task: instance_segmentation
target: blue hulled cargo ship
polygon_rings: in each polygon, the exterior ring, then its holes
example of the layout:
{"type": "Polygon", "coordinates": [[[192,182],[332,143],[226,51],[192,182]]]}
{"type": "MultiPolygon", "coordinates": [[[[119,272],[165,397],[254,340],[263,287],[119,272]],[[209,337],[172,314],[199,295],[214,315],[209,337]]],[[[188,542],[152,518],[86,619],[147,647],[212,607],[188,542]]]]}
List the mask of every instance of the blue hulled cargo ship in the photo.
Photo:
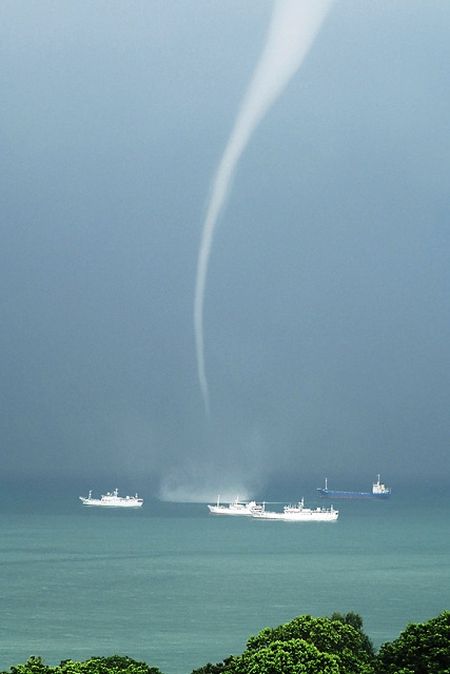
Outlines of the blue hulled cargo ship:
{"type": "Polygon", "coordinates": [[[390,497],[391,493],[391,488],[386,486],[380,482],[380,474],[378,474],[377,481],[373,483],[371,492],[349,491],[334,490],[328,488],[327,478],[325,478],[325,487],[316,489],[320,497],[324,498],[343,499],[386,499],[390,497]]]}

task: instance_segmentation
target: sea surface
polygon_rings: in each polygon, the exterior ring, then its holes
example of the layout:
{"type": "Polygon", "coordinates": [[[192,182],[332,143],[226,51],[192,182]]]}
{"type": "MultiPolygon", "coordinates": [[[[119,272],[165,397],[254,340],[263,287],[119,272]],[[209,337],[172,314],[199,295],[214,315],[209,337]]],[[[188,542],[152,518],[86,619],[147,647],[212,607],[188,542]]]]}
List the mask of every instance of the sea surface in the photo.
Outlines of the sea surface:
{"type": "MultiPolygon", "coordinates": [[[[1,504],[0,519],[1,610],[0,615],[0,669],[7,669],[33,655],[41,655],[49,665],[68,658],[81,659],[118,653],[144,660],[167,674],[189,674],[194,668],[242,651],[248,636],[267,626],[275,626],[300,614],[329,615],[334,611],[356,611],[363,617],[365,630],[376,646],[397,636],[408,623],[426,620],[450,607],[450,498],[448,493],[430,491],[419,496],[409,489],[385,502],[353,501],[334,503],[341,511],[337,523],[291,523],[211,516],[203,504],[175,504],[147,501],[139,511],[89,509],[78,503],[77,492],[15,509],[10,499],[1,504]]],[[[315,505],[318,499],[305,493],[306,505],[315,505]]]]}

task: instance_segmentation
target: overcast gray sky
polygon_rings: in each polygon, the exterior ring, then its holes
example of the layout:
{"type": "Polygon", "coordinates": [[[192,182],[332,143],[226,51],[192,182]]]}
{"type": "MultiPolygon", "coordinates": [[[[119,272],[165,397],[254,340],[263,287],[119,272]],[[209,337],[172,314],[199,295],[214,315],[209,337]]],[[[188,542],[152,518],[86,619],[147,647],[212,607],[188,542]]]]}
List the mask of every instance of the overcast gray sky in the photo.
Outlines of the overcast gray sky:
{"type": "Polygon", "coordinates": [[[341,486],[367,486],[378,471],[390,483],[423,475],[428,480],[450,474],[450,197],[450,3],[445,0],[337,0],[304,64],[257,129],[241,161],[213,245],[205,301],[205,343],[212,416],[207,421],[197,379],[192,312],[198,247],[213,176],[264,42],[273,4],[264,0],[73,0],[3,0],[0,8],[1,92],[1,219],[0,435],[3,477],[85,478],[93,489],[106,475],[174,498],[239,490],[262,494],[273,484],[320,480],[326,475],[341,486]]]}

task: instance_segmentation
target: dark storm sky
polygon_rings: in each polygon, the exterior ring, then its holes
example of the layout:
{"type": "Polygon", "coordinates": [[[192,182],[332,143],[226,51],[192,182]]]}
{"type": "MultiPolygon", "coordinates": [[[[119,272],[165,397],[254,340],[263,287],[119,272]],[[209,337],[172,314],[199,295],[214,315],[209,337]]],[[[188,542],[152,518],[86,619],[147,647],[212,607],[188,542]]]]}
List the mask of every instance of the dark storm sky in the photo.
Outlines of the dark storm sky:
{"type": "Polygon", "coordinates": [[[379,471],[387,482],[448,477],[450,465],[450,197],[450,4],[444,0],[337,0],[305,63],[257,129],[240,164],[215,240],[210,262],[205,305],[206,364],[211,394],[211,421],[206,420],[197,379],[192,312],[198,245],[212,178],[265,38],[273,4],[262,0],[130,0],[122,3],[97,0],[3,0],[0,11],[1,89],[1,218],[0,436],[3,477],[85,478],[93,488],[104,476],[142,485],[165,497],[205,496],[237,490],[262,494],[274,483],[329,479],[365,487],[379,471]]]}

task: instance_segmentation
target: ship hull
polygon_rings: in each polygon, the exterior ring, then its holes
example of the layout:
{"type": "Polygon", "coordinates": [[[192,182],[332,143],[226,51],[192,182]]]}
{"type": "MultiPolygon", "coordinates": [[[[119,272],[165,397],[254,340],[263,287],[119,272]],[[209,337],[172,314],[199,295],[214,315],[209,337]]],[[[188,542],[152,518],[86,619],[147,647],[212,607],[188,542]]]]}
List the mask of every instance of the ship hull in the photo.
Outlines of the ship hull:
{"type": "Polygon", "coordinates": [[[283,511],[266,511],[264,505],[260,511],[253,513],[254,519],[275,520],[289,522],[324,522],[337,521],[339,513],[332,505],[329,509],[318,507],[314,509],[304,507],[304,501],[303,499],[295,506],[290,505],[284,507],[283,511]]]}
{"type": "Polygon", "coordinates": [[[220,505],[218,498],[217,504],[207,506],[211,514],[230,516],[251,516],[256,511],[261,510],[261,506],[254,501],[246,502],[241,502],[237,499],[232,503],[220,505]]]}
{"type": "Polygon", "coordinates": [[[290,514],[274,512],[266,512],[253,515],[254,519],[290,522],[329,522],[338,520],[338,515],[337,511],[331,512],[313,512],[288,513],[290,514]]]}
{"type": "Polygon", "coordinates": [[[323,488],[318,488],[317,491],[318,494],[321,498],[351,500],[385,500],[390,497],[390,493],[376,494],[368,492],[341,491],[337,490],[330,490],[323,488]]]}
{"type": "Polygon", "coordinates": [[[210,513],[217,515],[232,516],[251,516],[252,512],[248,510],[242,509],[243,510],[237,509],[235,510],[226,506],[216,506],[208,505],[208,510],[209,508],[210,513]]]}
{"type": "Polygon", "coordinates": [[[89,507],[125,508],[140,508],[143,504],[143,499],[138,497],[138,495],[121,497],[118,493],[117,487],[113,492],[108,492],[105,494],[101,495],[101,498],[96,498],[92,496],[92,490],[90,490],[87,497],[80,496],[79,498],[82,504],[89,507]]]}
{"type": "Polygon", "coordinates": [[[142,507],[143,501],[128,502],[127,503],[125,499],[124,502],[106,502],[99,499],[93,499],[79,497],[83,505],[90,507],[115,508],[137,508],[142,507]]]}

